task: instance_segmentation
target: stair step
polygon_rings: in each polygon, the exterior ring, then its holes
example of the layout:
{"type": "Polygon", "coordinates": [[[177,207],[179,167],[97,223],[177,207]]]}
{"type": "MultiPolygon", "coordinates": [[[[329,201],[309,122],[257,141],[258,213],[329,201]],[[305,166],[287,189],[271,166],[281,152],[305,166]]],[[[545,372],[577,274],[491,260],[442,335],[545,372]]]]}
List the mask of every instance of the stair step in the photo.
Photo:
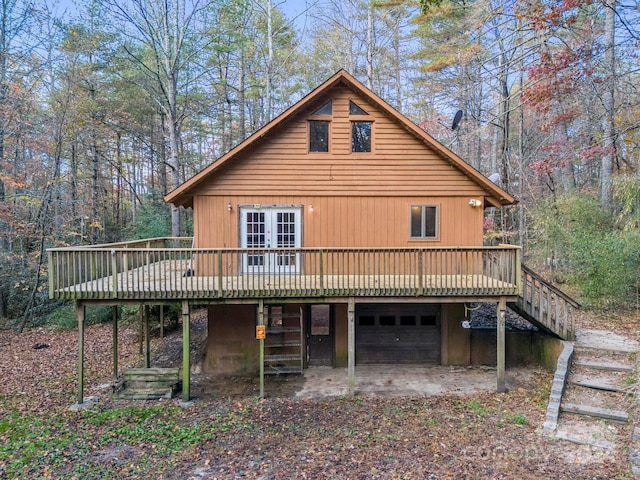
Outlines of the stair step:
{"type": "Polygon", "coordinates": [[[266,366],[264,373],[267,375],[292,374],[302,374],[302,368],[299,366],[266,366]]]}
{"type": "MultiPolygon", "coordinates": [[[[265,348],[274,348],[295,347],[301,347],[301,341],[299,340],[294,340],[290,341],[286,341],[270,343],[265,343],[265,348]]],[[[267,340],[270,341],[270,339],[267,340]]]]}
{"type": "Polygon", "coordinates": [[[581,360],[573,360],[573,366],[579,367],[583,367],[606,371],[621,372],[630,372],[634,369],[631,366],[624,364],[616,362],[604,362],[581,360]]]}
{"type": "Polygon", "coordinates": [[[572,380],[570,376],[569,383],[576,386],[598,390],[613,392],[626,393],[626,389],[622,386],[614,384],[606,379],[582,379],[572,380]]]}
{"type": "Polygon", "coordinates": [[[629,423],[629,417],[628,413],[620,410],[615,410],[585,405],[574,404],[572,403],[568,403],[561,406],[560,410],[564,413],[583,415],[621,422],[624,423],[629,423]]]}
{"type": "Polygon", "coordinates": [[[125,388],[117,393],[117,398],[123,399],[142,400],[151,400],[164,398],[165,399],[171,399],[179,389],[177,388],[150,388],[128,389],[125,388]]]}
{"type": "Polygon", "coordinates": [[[611,450],[615,449],[615,443],[611,441],[605,439],[599,438],[591,438],[580,435],[573,432],[562,430],[558,430],[556,433],[556,438],[570,442],[579,445],[587,445],[593,447],[599,448],[605,450],[611,450]]]}
{"type": "Polygon", "coordinates": [[[279,362],[292,361],[300,361],[302,355],[298,354],[291,354],[269,355],[265,355],[265,363],[279,362]]]}

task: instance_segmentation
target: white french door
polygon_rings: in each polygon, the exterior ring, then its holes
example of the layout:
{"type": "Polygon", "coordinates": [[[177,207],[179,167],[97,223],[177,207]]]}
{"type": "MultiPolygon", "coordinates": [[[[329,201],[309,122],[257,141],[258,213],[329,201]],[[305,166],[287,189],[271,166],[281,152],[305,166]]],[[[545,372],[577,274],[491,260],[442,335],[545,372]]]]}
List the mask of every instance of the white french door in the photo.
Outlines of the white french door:
{"type": "MultiPolygon", "coordinates": [[[[293,249],[301,246],[301,209],[296,207],[240,207],[240,223],[241,247],[251,249],[293,249]]],[[[299,254],[281,250],[273,253],[256,252],[243,255],[243,271],[248,272],[265,271],[263,272],[294,273],[299,273],[299,254]]]]}

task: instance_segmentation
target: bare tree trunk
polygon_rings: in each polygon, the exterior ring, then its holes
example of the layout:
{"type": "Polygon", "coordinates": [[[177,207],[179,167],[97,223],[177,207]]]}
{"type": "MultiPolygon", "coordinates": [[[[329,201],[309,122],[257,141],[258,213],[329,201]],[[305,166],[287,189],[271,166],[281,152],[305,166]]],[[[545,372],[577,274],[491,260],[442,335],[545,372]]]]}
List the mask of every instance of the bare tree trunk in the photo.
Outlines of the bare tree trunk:
{"type": "MultiPolygon", "coordinates": [[[[99,222],[99,197],[98,188],[99,166],[96,125],[95,111],[92,115],[91,136],[91,165],[92,169],[91,182],[91,207],[90,242],[93,244],[97,243],[99,230],[98,226],[99,222]]],[[[90,88],[90,98],[95,105],[95,90],[92,85],[90,88]]]]}
{"type": "MultiPolygon", "coordinates": [[[[524,69],[524,56],[521,57],[519,72],[519,85],[520,99],[519,104],[518,127],[518,190],[519,198],[523,199],[525,192],[525,144],[524,140],[525,130],[525,105],[523,99],[525,70],[524,69]]],[[[518,239],[521,246],[525,245],[526,228],[525,217],[525,211],[521,201],[518,206],[518,239]]]]}
{"type": "Polygon", "coordinates": [[[615,83],[616,79],[615,44],[615,18],[616,0],[609,0],[604,3],[605,11],[605,28],[604,32],[605,40],[605,46],[604,59],[605,67],[608,71],[607,80],[603,94],[603,99],[604,115],[602,125],[602,145],[605,151],[602,156],[601,161],[601,172],[600,195],[601,203],[605,209],[611,209],[611,179],[613,172],[615,145],[615,83]]]}
{"type": "Polygon", "coordinates": [[[166,144],[164,138],[166,127],[166,117],[164,113],[160,111],[160,134],[157,139],[160,158],[158,163],[159,175],[159,187],[164,197],[168,193],[167,174],[167,167],[166,163],[167,159],[166,154],[166,144]]]}
{"type": "Polygon", "coordinates": [[[78,208],[79,201],[78,194],[78,172],[77,149],[75,142],[71,146],[71,183],[70,187],[71,203],[71,216],[72,228],[82,233],[81,229],[82,227],[79,217],[78,208]]]}
{"type": "Polygon", "coordinates": [[[373,49],[374,37],[373,33],[374,28],[373,15],[373,8],[370,3],[367,8],[367,63],[366,67],[367,73],[367,78],[366,85],[369,89],[373,89],[373,49]]]}
{"type": "Polygon", "coordinates": [[[393,44],[394,60],[396,100],[396,107],[398,111],[402,113],[403,105],[402,93],[401,72],[400,47],[400,35],[399,22],[394,25],[393,44]]]}
{"type": "Polygon", "coordinates": [[[242,48],[239,56],[238,77],[239,84],[238,87],[238,120],[240,132],[240,137],[239,142],[243,141],[246,137],[245,102],[246,102],[245,93],[245,63],[244,52],[242,48]]]}
{"type": "Polygon", "coordinates": [[[266,65],[266,89],[265,93],[266,101],[266,122],[270,121],[272,117],[272,77],[273,59],[274,55],[273,50],[273,35],[272,0],[266,0],[267,5],[267,32],[268,54],[266,65]]]}
{"type": "MultiPolygon", "coordinates": [[[[116,184],[116,196],[114,210],[114,222],[117,228],[118,232],[120,232],[122,228],[121,219],[122,186],[122,155],[121,134],[117,133],[116,154],[116,170],[115,174],[117,179],[116,184]]],[[[121,241],[121,238],[117,239],[121,241]]]]}

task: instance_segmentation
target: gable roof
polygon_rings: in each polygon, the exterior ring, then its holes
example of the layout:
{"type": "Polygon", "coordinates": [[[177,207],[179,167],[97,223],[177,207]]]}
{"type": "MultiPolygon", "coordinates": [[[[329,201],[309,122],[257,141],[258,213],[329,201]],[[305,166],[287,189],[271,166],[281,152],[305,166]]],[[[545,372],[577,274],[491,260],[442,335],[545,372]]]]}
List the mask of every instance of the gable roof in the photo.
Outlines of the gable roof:
{"type": "Polygon", "coordinates": [[[328,92],[332,88],[341,84],[345,85],[374,105],[386,115],[428,146],[441,154],[443,158],[478,185],[486,192],[485,200],[491,205],[497,207],[516,203],[515,198],[472,167],[458,156],[396,110],[344,70],[340,70],[298,102],[282,113],[225,154],[165,196],[164,200],[177,206],[191,207],[193,203],[193,197],[200,185],[223,167],[231,163],[239,157],[241,153],[262,142],[267,135],[274,132],[287,121],[311,105],[328,92]]]}

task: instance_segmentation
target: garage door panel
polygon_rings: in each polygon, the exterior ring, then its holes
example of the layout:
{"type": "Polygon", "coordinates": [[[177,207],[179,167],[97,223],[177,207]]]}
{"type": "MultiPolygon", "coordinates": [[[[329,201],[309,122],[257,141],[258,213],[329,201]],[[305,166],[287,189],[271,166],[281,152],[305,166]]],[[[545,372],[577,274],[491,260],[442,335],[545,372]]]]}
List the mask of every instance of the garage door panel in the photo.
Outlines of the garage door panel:
{"type": "Polygon", "coordinates": [[[379,364],[383,363],[400,364],[440,364],[440,325],[439,318],[440,306],[431,304],[427,305],[392,305],[388,304],[380,305],[371,304],[359,306],[356,312],[356,363],[363,364],[379,364]]]}

